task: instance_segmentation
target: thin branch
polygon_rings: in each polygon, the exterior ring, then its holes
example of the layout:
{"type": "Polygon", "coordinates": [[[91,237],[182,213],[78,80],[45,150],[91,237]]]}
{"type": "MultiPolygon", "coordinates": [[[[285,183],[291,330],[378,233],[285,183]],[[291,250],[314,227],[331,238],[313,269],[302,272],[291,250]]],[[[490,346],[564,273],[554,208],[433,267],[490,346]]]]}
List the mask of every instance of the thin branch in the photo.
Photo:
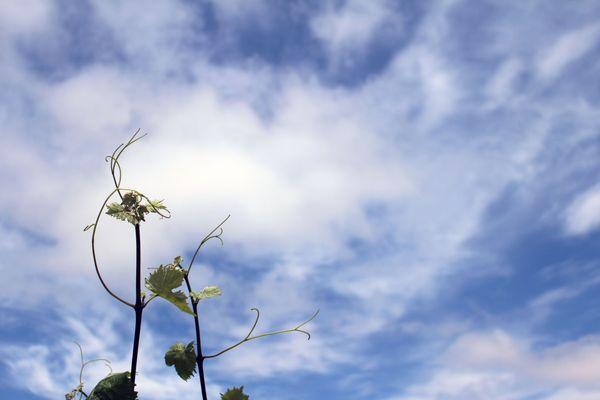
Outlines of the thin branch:
{"type": "MultiPolygon", "coordinates": [[[[93,260],[96,272],[101,283],[108,293],[116,299],[125,304],[133,308],[134,308],[134,304],[127,301],[123,299],[114,293],[106,284],[103,279],[99,269],[95,248],[95,238],[98,226],[99,221],[106,205],[112,196],[116,193],[120,191],[129,191],[134,192],[145,199],[150,203],[150,199],[144,194],[133,189],[123,188],[117,187],[108,195],[101,206],[94,223],[87,226],[89,227],[93,227],[91,244],[92,246],[92,252],[93,260]]],[[[163,214],[156,210],[159,215],[164,218],[170,218],[170,213],[167,209],[168,214],[163,214]]]]}
{"type": "MultiPolygon", "coordinates": [[[[146,134],[138,136],[140,129],[137,129],[127,143],[121,144],[113,151],[112,155],[106,157],[105,160],[110,162],[110,168],[115,188],[107,197],[103,203],[99,211],[94,224],[87,226],[84,230],[94,227],[93,228],[91,243],[94,266],[98,277],[102,285],[109,294],[122,303],[134,308],[134,304],[130,303],[114,293],[107,285],[104,281],[100,272],[97,260],[95,248],[95,237],[99,221],[106,204],[116,192],[122,200],[123,198],[120,190],[127,190],[120,187],[122,176],[122,169],[118,160],[119,158],[128,147],[145,136],[146,134]]],[[[149,200],[146,196],[134,190],[138,194],[149,200]]],[[[165,218],[165,216],[155,209],[155,211],[165,218]]]]}
{"type": "Polygon", "coordinates": [[[200,382],[201,388],[201,392],[203,400],[207,400],[208,398],[206,390],[206,386],[204,368],[203,364],[204,358],[202,348],[202,342],[199,319],[198,306],[199,301],[191,296],[192,291],[193,292],[189,278],[189,274],[185,274],[184,278],[192,306],[193,315],[195,328],[196,340],[196,347],[197,351],[196,356],[196,364],[198,368],[198,374],[200,382]]]}
{"type": "Polygon", "coordinates": [[[100,358],[84,361],[83,350],[81,346],[78,342],[74,342],[77,346],[79,350],[80,354],[81,366],[79,376],[79,386],[75,389],[80,395],[80,400],[82,395],[88,398],[88,396],[83,390],[84,383],[83,382],[83,372],[86,366],[92,363],[101,361],[105,362],[105,364],[109,369],[112,374],[112,368],[110,365],[111,362],[108,359],[100,358]]]}
{"type": "Polygon", "coordinates": [[[223,241],[221,237],[223,233],[222,225],[229,219],[231,215],[229,215],[220,223],[209,233],[204,237],[198,246],[193,256],[187,269],[186,273],[189,274],[192,266],[200,250],[205,243],[214,238],[218,239],[223,246],[223,241]],[[219,234],[214,233],[219,229],[219,234]]]}
{"type": "Polygon", "coordinates": [[[116,188],[110,193],[104,201],[99,211],[93,227],[91,243],[92,249],[92,253],[94,265],[97,275],[102,285],[109,294],[116,299],[121,302],[133,308],[135,307],[133,304],[123,299],[119,296],[114,293],[107,285],[101,275],[97,260],[95,246],[95,238],[99,221],[106,205],[110,199],[115,193],[119,191],[119,188],[116,188]]]}
{"type": "Polygon", "coordinates": [[[213,358],[218,356],[228,351],[233,349],[246,342],[251,340],[256,339],[263,337],[287,333],[299,332],[307,335],[309,341],[311,336],[306,330],[299,329],[314,319],[318,315],[319,311],[318,309],[310,318],[293,328],[268,332],[259,335],[251,336],[259,321],[260,313],[258,309],[252,308],[257,313],[256,318],[252,327],[246,337],[233,345],[232,345],[217,353],[203,357],[206,358],[213,358]]]}
{"type": "Polygon", "coordinates": [[[84,366],[85,366],[83,352],[81,345],[77,342],[74,342],[77,346],[78,347],[80,352],[81,366],[80,371],[79,378],[80,384],[82,381],[82,377],[84,366]]]}
{"type": "MultiPolygon", "coordinates": [[[[114,152],[113,155],[110,155],[105,157],[105,161],[109,162],[110,160],[111,169],[111,173],[115,187],[116,188],[118,189],[120,187],[122,175],[122,169],[118,160],[114,156],[114,152]],[[117,174],[115,176],[115,169],[117,170],[117,174]]],[[[121,201],[123,198],[119,190],[119,196],[121,197],[121,201]]]]}
{"type": "Polygon", "coordinates": [[[154,299],[160,296],[155,295],[152,295],[148,300],[144,302],[143,307],[145,307],[154,299]]]}
{"type": "Polygon", "coordinates": [[[136,190],[130,189],[123,189],[121,190],[126,190],[134,192],[138,195],[145,199],[154,210],[154,212],[161,216],[162,218],[166,218],[167,219],[171,218],[171,214],[169,210],[168,209],[164,210],[168,214],[164,214],[160,212],[157,208],[152,205],[152,202],[147,196],[140,192],[136,190]]]}
{"type": "MultiPolygon", "coordinates": [[[[113,151],[112,155],[105,157],[105,161],[110,162],[110,169],[114,184],[116,189],[119,189],[121,183],[122,177],[122,169],[119,163],[118,159],[127,148],[142,138],[146,136],[146,133],[138,137],[137,136],[140,131],[139,127],[134,133],[127,143],[121,144],[113,151]],[[115,170],[117,167],[118,177],[115,174],[115,170]]],[[[119,196],[122,200],[123,198],[120,191],[118,191],[119,196]]]]}

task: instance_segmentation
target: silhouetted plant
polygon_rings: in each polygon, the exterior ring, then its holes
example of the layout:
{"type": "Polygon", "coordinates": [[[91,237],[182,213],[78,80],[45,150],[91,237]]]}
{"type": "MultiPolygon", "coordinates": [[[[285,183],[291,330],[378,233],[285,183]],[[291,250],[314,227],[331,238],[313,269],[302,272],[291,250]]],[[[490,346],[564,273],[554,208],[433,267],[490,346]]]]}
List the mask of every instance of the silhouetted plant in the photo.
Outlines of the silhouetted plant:
{"type": "MultiPolygon", "coordinates": [[[[83,231],[92,230],[91,244],[93,261],[96,273],[104,289],[114,298],[134,310],[135,323],[130,371],[119,373],[111,373],[97,384],[89,396],[84,393],[81,377],[79,386],[67,394],[67,399],[74,399],[76,395],[93,400],[137,400],[135,385],[143,312],[145,308],[153,299],[160,297],[170,302],[180,310],[191,315],[195,326],[195,341],[191,341],[186,344],[178,342],[171,346],[165,354],[165,363],[169,366],[173,366],[180,377],[186,381],[198,372],[203,400],[208,400],[206,389],[204,369],[204,361],[221,355],[250,340],[280,334],[298,332],[305,334],[310,340],[310,333],[301,328],[316,317],[318,310],[307,320],[292,328],[252,335],[259,321],[260,313],[258,309],[252,308],[256,313],[256,318],[248,334],[241,340],[214,354],[203,355],[198,306],[200,301],[221,295],[221,290],[216,286],[207,286],[199,292],[193,290],[190,281],[190,271],[200,250],[210,239],[218,239],[222,245],[223,224],[228,220],[229,216],[201,240],[187,268],[182,267],[183,258],[179,256],[175,257],[172,262],[155,268],[145,280],[145,286],[151,296],[142,291],[141,250],[140,224],[146,220],[146,216],[154,213],[163,218],[170,218],[170,213],[161,200],[152,200],[138,190],[121,187],[122,171],[119,159],[127,148],[146,135],[139,135],[139,129],[127,142],[118,146],[106,159],[109,165],[114,187],[102,204],[94,223],[85,227],[83,231]],[[119,220],[132,224],[134,229],[136,254],[135,265],[135,303],[126,301],[109,288],[102,276],[96,254],[95,240],[99,222],[103,212],[119,220]],[[108,203],[116,195],[120,198],[119,202],[108,203]],[[187,294],[179,290],[185,281],[187,294]]],[[[249,400],[242,387],[230,389],[220,397],[224,400],[249,400]]],[[[86,364],[95,360],[84,363],[82,354],[82,371],[86,364]]]]}
{"type": "Polygon", "coordinates": [[[226,391],[223,395],[221,392],[221,400],[249,400],[249,396],[244,393],[243,390],[243,386],[242,386],[238,388],[235,387],[226,391]]]}

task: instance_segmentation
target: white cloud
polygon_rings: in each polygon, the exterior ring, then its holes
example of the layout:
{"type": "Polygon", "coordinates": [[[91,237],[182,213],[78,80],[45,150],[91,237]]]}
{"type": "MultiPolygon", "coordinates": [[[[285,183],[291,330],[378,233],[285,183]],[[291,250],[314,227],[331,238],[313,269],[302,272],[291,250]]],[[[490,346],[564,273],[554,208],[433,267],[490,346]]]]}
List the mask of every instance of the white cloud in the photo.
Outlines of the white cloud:
{"type": "Polygon", "coordinates": [[[54,7],[50,2],[35,0],[27,0],[23,1],[11,0],[2,3],[0,10],[0,31],[11,34],[29,34],[37,31],[41,28],[45,27],[48,22],[54,7]],[[22,12],[25,8],[28,12],[22,12]]]}
{"type": "Polygon", "coordinates": [[[519,75],[523,70],[524,66],[522,61],[516,58],[510,58],[501,64],[488,83],[486,90],[490,98],[495,105],[502,103],[508,100],[513,100],[515,81],[519,75]]]}
{"type": "Polygon", "coordinates": [[[393,18],[395,29],[398,29],[398,24],[402,24],[400,16],[394,14],[388,0],[365,1],[347,0],[341,6],[328,1],[322,12],[313,17],[310,25],[313,35],[323,42],[333,62],[333,69],[344,67],[352,63],[357,55],[362,53],[378,31],[383,27],[386,22],[393,18]]]}
{"type": "MultiPolygon", "coordinates": [[[[86,360],[101,358],[109,359],[112,372],[121,372],[129,369],[129,345],[115,331],[123,321],[114,317],[115,313],[109,313],[100,319],[95,312],[93,316],[89,314],[84,322],[67,317],[64,321],[58,321],[60,328],[64,329],[71,341],[49,336],[50,344],[17,346],[5,345],[0,346],[0,351],[8,368],[13,386],[24,388],[41,397],[51,399],[62,398],[67,391],[77,386],[80,366],[79,351],[73,341],[80,343],[86,360]]],[[[200,397],[200,388],[196,380],[185,382],[178,377],[173,369],[164,365],[163,356],[164,344],[157,342],[151,329],[146,323],[142,333],[137,384],[146,399],[180,398],[186,396],[200,397]]],[[[83,379],[85,384],[84,388],[88,393],[98,381],[105,377],[109,371],[103,363],[94,363],[85,369],[83,379]]],[[[224,388],[211,382],[209,376],[207,385],[210,396],[215,398],[224,388]]]]}
{"type": "Polygon", "coordinates": [[[568,389],[564,389],[556,392],[549,396],[541,398],[541,400],[594,400],[600,398],[600,390],[588,390],[568,389]]]}
{"type": "MultiPolygon", "coordinates": [[[[77,319],[103,315],[100,306],[87,310],[95,295],[104,296],[92,273],[88,235],[80,230],[91,221],[111,183],[102,158],[139,125],[151,134],[123,157],[124,183],[164,199],[174,212],[171,221],[150,221],[143,226],[144,266],[154,266],[194,247],[201,236],[227,214],[233,214],[226,226],[224,254],[254,275],[251,280],[216,265],[204,266],[198,277],[223,286],[225,294],[207,313],[232,329],[216,335],[226,343],[246,331],[239,306],[261,305],[267,327],[283,326],[317,307],[325,308],[310,329],[316,334],[311,343],[293,335],[265,344],[252,343],[218,364],[219,374],[266,377],[279,372],[308,371],[325,372],[351,357],[361,358],[360,341],[397,321],[416,299],[433,298],[443,278],[457,271],[456,261],[466,254],[464,243],[479,231],[483,212],[507,185],[536,174],[537,157],[544,149],[547,121],[527,123],[517,132],[492,125],[489,132],[456,131],[450,118],[463,112],[481,115],[477,105],[462,103],[470,89],[463,72],[443,51],[447,32],[444,9],[425,18],[413,41],[397,54],[385,71],[356,89],[326,87],[312,73],[276,70],[257,62],[234,65],[213,65],[199,49],[184,50],[178,45],[201,33],[191,28],[188,10],[163,1],[149,6],[142,18],[133,22],[137,7],[94,4],[100,19],[110,30],[132,64],[91,65],[59,82],[42,82],[27,69],[14,67],[25,77],[12,83],[36,101],[36,117],[15,102],[1,120],[6,127],[0,154],[0,175],[11,187],[0,195],[6,214],[1,227],[4,273],[1,295],[9,306],[25,308],[52,301],[72,307],[77,319]],[[39,247],[26,241],[33,231],[50,244],[39,247]],[[33,293],[16,305],[25,283],[33,293]],[[340,301],[333,308],[324,299],[330,293],[340,301]],[[24,271],[9,267],[15,264],[29,267],[24,271]],[[52,284],[65,289],[56,294],[52,284]]],[[[413,398],[514,398],[529,391],[514,374],[515,369],[541,382],[555,379],[559,362],[575,369],[587,361],[578,348],[596,354],[596,343],[576,343],[576,349],[537,352],[504,332],[465,337],[454,346],[469,356],[469,365],[435,375],[429,388],[413,388],[413,398]],[[471,367],[489,362],[507,366],[501,373],[471,367]]],[[[314,32],[334,53],[351,54],[369,42],[389,18],[388,2],[346,2],[340,10],[330,7],[313,21],[314,32]]],[[[103,219],[97,248],[108,280],[120,293],[131,296],[131,227],[103,219]]],[[[69,380],[66,372],[52,365],[53,351],[48,347],[30,349],[40,357],[11,363],[14,372],[35,368],[35,380],[16,381],[27,388],[38,382],[56,397],[69,380]]],[[[110,331],[95,333],[83,325],[69,325],[93,355],[109,355],[122,368],[128,368],[123,353],[108,349],[126,340],[110,331]]],[[[529,66],[507,58],[486,90],[493,102],[510,98],[515,77],[529,66]]],[[[164,377],[157,372],[160,356],[152,353],[144,358],[144,396],[176,397],[176,392],[165,392],[164,377]]],[[[589,231],[600,221],[586,222],[600,206],[594,195],[573,205],[568,215],[571,232],[589,231]]],[[[567,64],[553,55],[545,68],[552,75],[567,64]]],[[[235,15],[237,2],[223,3],[221,13],[235,15]]],[[[539,301],[543,305],[569,293],[557,293],[539,301]]],[[[570,381],[588,382],[575,372],[567,374],[570,381]]],[[[145,330],[144,347],[153,345],[151,333],[145,330]]],[[[572,393],[584,393],[584,389],[563,389],[572,393]]]]}
{"type": "Polygon", "coordinates": [[[565,220],[565,229],[568,234],[575,235],[585,234],[597,228],[600,224],[600,187],[593,187],[581,194],[571,202],[566,211],[565,220]]]}
{"type": "Polygon", "coordinates": [[[556,79],[566,67],[580,58],[590,51],[594,45],[598,43],[597,39],[600,32],[600,25],[596,24],[592,24],[565,34],[558,39],[553,45],[543,51],[539,59],[537,68],[541,79],[547,80],[556,79]]]}
{"type": "Polygon", "coordinates": [[[334,51],[344,50],[345,47],[359,47],[363,45],[370,39],[375,31],[390,11],[386,1],[363,2],[351,0],[343,3],[341,7],[335,7],[333,3],[328,3],[323,13],[315,17],[311,22],[311,27],[315,36],[326,42],[330,49],[334,51]]]}
{"type": "Polygon", "coordinates": [[[564,395],[568,398],[587,398],[598,392],[598,381],[600,377],[600,338],[592,336],[551,346],[538,346],[530,339],[516,337],[502,330],[494,330],[485,332],[470,332],[458,337],[438,361],[439,365],[425,382],[409,388],[404,395],[395,398],[399,400],[425,399],[522,399],[531,396],[547,399],[564,398],[556,396],[564,395]]]}

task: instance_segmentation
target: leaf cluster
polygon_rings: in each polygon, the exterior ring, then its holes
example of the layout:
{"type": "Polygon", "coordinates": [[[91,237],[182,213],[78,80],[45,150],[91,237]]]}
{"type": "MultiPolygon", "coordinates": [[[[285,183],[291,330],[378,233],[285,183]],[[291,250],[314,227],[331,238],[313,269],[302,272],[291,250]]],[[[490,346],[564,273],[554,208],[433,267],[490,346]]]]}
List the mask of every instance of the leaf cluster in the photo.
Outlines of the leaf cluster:
{"type": "Polygon", "coordinates": [[[123,195],[121,203],[114,202],[106,205],[107,210],[106,214],[113,217],[130,223],[135,225],[142,221],[145,221],[145,215],[152,213],[158,213],[162,210],[168,211],[162,200],[146,200],[146,202],[142,203],[144,196],[135,191],[129,191],[123,195]]]}

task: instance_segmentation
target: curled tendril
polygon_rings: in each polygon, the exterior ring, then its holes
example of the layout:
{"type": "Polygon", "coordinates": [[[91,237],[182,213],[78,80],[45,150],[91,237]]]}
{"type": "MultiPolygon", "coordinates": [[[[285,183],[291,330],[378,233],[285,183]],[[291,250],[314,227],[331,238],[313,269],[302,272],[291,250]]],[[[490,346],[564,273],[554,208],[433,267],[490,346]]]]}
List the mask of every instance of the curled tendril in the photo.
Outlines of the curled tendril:
{"type": "Polygon", "coordinates": [[[95,239],[99,221],[102,215],[103,211],[111,197],[116,193],[123,200],[122,191],[129,191],[134,193],[147,201],[152,209],[163,218],[170,218],[170,211],[160,210],[153,206],[151,200],[145,195],[137,190],[124,188],[121,187],[122,177],[122,168],[119,162],[119,158],[127,148],[139,140],[146,136],[146,134],[139,135],[140,129],[138,129],[126,143],[122,143],[114,150],[112,154],[105,157],[105,159],[109,164],[111,174],[115,188],[112,192],[110,192],[102,204],[96,218],[95,222],[85,227],[84,232],[92,228],[92,236],[91,243],[94,266],[98,277],[102,285],[110,295],[119,301],[133,308],[134,304],[123,299],[112,291],[105,282],[100,272],[95,249],[95,239]]]}
{"type": "Polygon", "coordinates": [[[102,285],[109,294],[116,299],[121,302],[133,308],[135,307],[133,304],[123,299],[112,291],[107,285],[104,280],[100,271],[97,259],[95,245],[95,238],[98,226],[99,221],[103,212],[104,208],[112,196],[117,192],[118,192],[119,188],[116,188],[107,196],[102,205],[98,213],[92,229],[92,236],[91,240],[92,254],[93,261],[96,273],[102,285]]]}
{"type": "Polygon", "coordinates": [[[218,239],[222,246],[224,243],[222,237],[221,237],[224,231],[222,227],[225,223],[230,217],[232,215],[228,215],[225,219],[220,222],[217,226],[202,239],[197,248],[193,256],[187,269],[186,273],[190,274],[189,273],[194,262],[200,250],[206,242],[212,239],[218,239]],[[219,233],[215,234],[218,229],[219,233]]]}
{"type": "Polygon", "coordinates": [[[253,333],[259,321],[260,315],[260,311],[256,308],[250,309],[256,312],[256,317],[254,322],[249,332],[243,339],[236,343],[222,350],[217,353],[210,355],[202,357],[205,358],[213,358],[218,356],[224,353],[237,347],[245,342],[263,337],[276,335],[281,334],[297,332],[307,335],[307,340],[310,340],[311,336],[309,332],[299,328],[301,328],[310,322],[319,314],[319,309],[309,318],[295,327],[288,329],[272,331],[252,336],[252,332],[253,333]]]}
{"type": "Polygon", "coordinates": [[[143,134],[138,136],[140,129],[138,128],[127,142],[121,144],[115,149],[111,155],[105,157],[105,161],[109,163],[111,173],[115,187],[122,200],[124,198],[119,190],[122,178],[122,170],[121,166],[119,162],[119,158],[126,149],[133,144],[147,135],[148,134],[143,134]]]}
{"type": "Polygon", "coordinates": [[[81,365],[79,375],[79,385],[69,393],[73,396],[73,399],[76,394],[79,394],[79,400],[84,396],[88,399],[88,395],[83,391],[84,382],[83,381],[83,373],[86,366],[93,363],[102,361],[109,370],[109,374],[113,372],[110,361],[103,358],[99,358],[86,361],[84,359],[83,350],[81,346],[78,342],[74,342],[77,346],[79,350],[80,356],[80,361],[81,365]]]}

